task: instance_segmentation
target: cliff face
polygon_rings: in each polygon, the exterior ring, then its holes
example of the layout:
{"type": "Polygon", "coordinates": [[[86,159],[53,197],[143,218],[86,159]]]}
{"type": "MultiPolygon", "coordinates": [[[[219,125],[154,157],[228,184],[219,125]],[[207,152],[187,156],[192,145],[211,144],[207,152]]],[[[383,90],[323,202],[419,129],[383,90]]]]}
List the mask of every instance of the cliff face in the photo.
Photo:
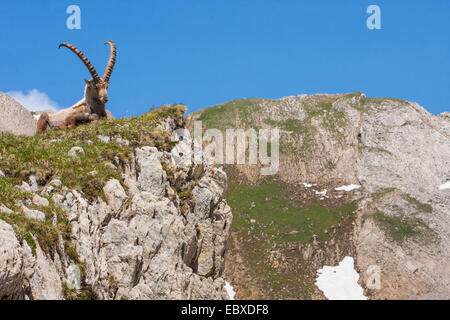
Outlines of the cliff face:
{"type": "Polygon", "coordinates": [[[230,188],[228,199],[234,215],[233,234],[233,243],[227,263],[227,277],[237,289],[238,298],[324,298],[314,285],[317,270],[325,264],[337,265],[347,254],[354,257],[365,294],[372,299],[398,298],[403,299],[428,298],[446,298],[450,297],[449,268],[450,226],[448,217],[450,208],[450,190],[440,187],[450,180],[450,122],[447,113],[435,117],[415,103],[392,99],[370,99],[359,93],[340,95],[304,95],[277,100],[255,99],[239,100],[202,110],[191,115],[188,122],[192,126],[194,120],[202,120],[204,128],[280,129],[280,171],[270,179],[259,175],[259,166],[243,165],[226,166],[230,188]],[[353,184],[361,187],[352,191],[341,191],[339,187],[353,184]],[[255,247],[260,248],[259,260],[250,253],[255,247]],[[263,278],[269,279],[272,285],[264,283],[263,278]]]}
{"type": "Polygon", "coordinates": [[[183,128],[182,115],[184,109],[178,106],[152,111],[147,115],[129,120],[102,121],[67,132],[51,132],[44,136],[31,138],[7,136],[1,138],[2,197],[0,203],[0,299],[228,299],[223,278],[225,247],[230,231],[232,214],[223,196],[228,182],[226,175],[221,169],[192,164],[188,155],[181,155],[177,150],[190,148],[191,141],[185,139],[177,143],[169,142],[174,130],[183,128]],[[23,144],[22,150],[16,154],[10,141],[23,144]],[[19,155],[29,158],[13,162],[19,155]],[[72,163],[72,169],[65,161],[72,163]],[[29,147],[34,151],[27,153],[29,147]]]}

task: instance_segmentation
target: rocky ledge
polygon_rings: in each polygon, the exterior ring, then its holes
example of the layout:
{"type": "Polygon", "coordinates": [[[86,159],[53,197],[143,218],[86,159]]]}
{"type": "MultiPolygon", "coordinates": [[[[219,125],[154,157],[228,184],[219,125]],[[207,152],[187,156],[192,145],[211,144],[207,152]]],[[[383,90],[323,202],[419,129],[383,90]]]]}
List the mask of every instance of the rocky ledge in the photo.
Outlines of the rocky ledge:
{"type": "MultiPolygon", "coordinates": [[[[137,146],[125,157],[116,157],[113,165],[121,171],[121,177],[111,177],[102,187],[101,193],[95,197],[78,188],[65,187],[65,179],[41,179],[34,174],[26,175],[22,184],[13,189],[21,194],[14,205],[7,205],[9,199],[0,199],[0,299],[228,299],[223,278],[225,247],[229,236],[232,218],[232,213],[224,197],[228,177],[222,169],[191,164],[189,155],[181,155],[175,151],[189,148],[191,141],[185,140],[173,145],[172,150],[150,146],[137,146]],[[43,241],[47,237],[46,230],[55,230],[53,242],[43,241]],[[67,232],[59,231],[65,223],[67,232]]],[[[166,134],[171,134],[184,125],[168,112],[169,117],[158,119],[157,129],[166,134]]],[[[12,170],[6,168],[1,179],[14,179],[12,170]]],[[[79,151],[67,157],[86,157],[81,146],[79,151]]],[[[126,125],[109,122],[108,125],[127,129],[126,125]]],[[[88,141],[86,149],[97,142],[88,141]]],[[[112,140],[98,143],[109,143],[114,150],[112,140]]],[[[8,156],[3,152],[3,159],[8,156]]],[[[97,172],[92,172],[93,179],[97,172]]]]}

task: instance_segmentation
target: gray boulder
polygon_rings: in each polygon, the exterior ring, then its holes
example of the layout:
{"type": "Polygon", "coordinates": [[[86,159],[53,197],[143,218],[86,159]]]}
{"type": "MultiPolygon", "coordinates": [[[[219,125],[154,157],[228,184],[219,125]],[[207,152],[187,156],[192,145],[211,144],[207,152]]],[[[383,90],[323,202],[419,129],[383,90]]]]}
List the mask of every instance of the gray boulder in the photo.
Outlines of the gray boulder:
{"type": "Polygon", "coordinates": [[[38,220],[36,221],[44,222],[46,218],[44,213],[40,211],[30,209],[25,206],[22,206],[23,212],[26,218],[31,219],[38,220]]]}
{"type": "Polygon", "coordinates": [[[0,133],[8,132],[17,135],[22,135],[31,136],[36,135],[37,121],[28,110],[16,101],[4,93],[0,92],[0,133]]]}

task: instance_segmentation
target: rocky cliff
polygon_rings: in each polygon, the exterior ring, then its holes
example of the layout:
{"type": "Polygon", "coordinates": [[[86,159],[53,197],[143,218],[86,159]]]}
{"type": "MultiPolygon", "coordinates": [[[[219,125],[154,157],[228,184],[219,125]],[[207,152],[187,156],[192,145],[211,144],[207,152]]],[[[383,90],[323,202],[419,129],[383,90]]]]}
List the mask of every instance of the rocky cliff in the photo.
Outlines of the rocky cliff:
{"type": "Polygon", "coordinates": [[[229,177],[228,199],[234,215],[233,240],[227,258],[227,277],[237,289],[237,298],[325,298],[314,284],[317,270],[325,264],[336,265],[346,256],[354,257],[360,277],[359,282],[370,299],[405,299],[438,298],[446,299],[450,297],[449,269],[450,263],[450,189],[443,187],[450,179],[450,119],[447,112],[439,116],[430,114],[418,104],[395,99],[371,99],[360,93],[335,95],[320,95],[288,97],[279,100],[253,99],[238,100],[199,111],[189,116],[190,127],[197,120],[202,120],[204,128],[281,129],[279,174],[269,178],[261,176],[259,166],[243,165],[225,166],[229,177]],[[341,186],[357,185],[352,191],[341,186]]]}
{"type": "Polygon", "coordinates": [[[231,227],[232,213],[224,197],[228,178],[222,169],[191,164],[188,157],[176,151],[190,148],[191,140],[172,141],[175,131],[183,128],[184,106],[167,106],[140,117],[113,121],[102,120],[73,130],[53,131],[38,137],[13,136],[5,133],[0,138],[0,299],[228,299],[223,278],[225,249],[231,227]]]}
{"type": "Polygon", "coordinates": [[[227,299],[225,276],[237,291],[236,299],[325,299],[326,295],[316,284],[317,272],[325,266],[336,266],[343,261],[354,261],[364,295],[370,299],[446,299],[450,297],[449,269],[450,225],[450,118],[448,114],[432,115],[415,103],[394,99],[371,99],[360,93],[335,95],[303,95],[276,100],[258,99],[238,100],[199,111],[184,118],[184,106],[167,106],[130,119],[102,120],[70,130],[50,131],[38,137],[16,136],[4,132],[0,137],[0,299],[227,299]],[[280,129],[280,169],[274,176],[261,176],[262,163],[229,165],[197,164],[192,163],[193,141],[184,129],[185,125],[191,129],[195,120],[203,121],[203,129],[214,128],[225,133],[226,128],[280,129]]]}

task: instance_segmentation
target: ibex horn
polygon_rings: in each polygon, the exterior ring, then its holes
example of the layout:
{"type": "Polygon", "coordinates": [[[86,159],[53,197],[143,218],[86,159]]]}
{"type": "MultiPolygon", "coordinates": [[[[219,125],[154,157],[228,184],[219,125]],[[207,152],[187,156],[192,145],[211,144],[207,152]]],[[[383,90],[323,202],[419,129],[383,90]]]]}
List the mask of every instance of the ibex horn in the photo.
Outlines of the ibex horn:
{"type": "Polygon", "coordinates": [[[105,45],[108,44],[110,45],[110,57],[106,68],[103,77],[102,77],[104,81],[109,82],[109,80],[113,71],[116,61],[116,54],[117,56],[116,46],[114,42],[113,41],[109,41],[105,43],[105,45]]]}
{"type": "Polygon", "coordinates": [[[100,78],[97,72],[92,64],[84,54],[74,46],[68,43],[63,43],[58,46],[60,47],[58,48],[65,47],[69,49],[77,55],[82,61],[85,64],[93,78],[96,82],[100,80],[100,78]]]}

